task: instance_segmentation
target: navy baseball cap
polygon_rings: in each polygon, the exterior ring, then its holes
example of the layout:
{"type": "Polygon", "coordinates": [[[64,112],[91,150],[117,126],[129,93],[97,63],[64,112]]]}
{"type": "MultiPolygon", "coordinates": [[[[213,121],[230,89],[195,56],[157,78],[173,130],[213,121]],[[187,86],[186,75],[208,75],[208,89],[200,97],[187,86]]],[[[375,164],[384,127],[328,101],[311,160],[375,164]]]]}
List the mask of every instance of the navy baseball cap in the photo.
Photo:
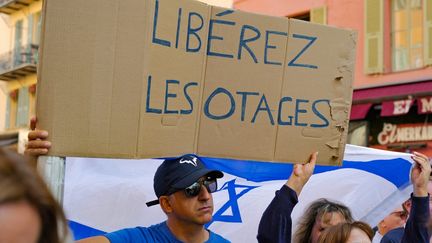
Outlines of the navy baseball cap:
{"type": "MultiPolygon", "coordinates": [[[[167,159],[158,167],[154,177],[154,190],[157,198],[164,195],[168,195],[186,188],[194,183],[203,176],[208,176],[214,178],[219,178],[223,177],[223,173],[218,170],[213,170],[207,169],[198,156],[191,154],[187,154],[180,157],[167,159]]],[[[158,204],[159,200],[158,199],[145,203],[149,207],[158,204]]]]}

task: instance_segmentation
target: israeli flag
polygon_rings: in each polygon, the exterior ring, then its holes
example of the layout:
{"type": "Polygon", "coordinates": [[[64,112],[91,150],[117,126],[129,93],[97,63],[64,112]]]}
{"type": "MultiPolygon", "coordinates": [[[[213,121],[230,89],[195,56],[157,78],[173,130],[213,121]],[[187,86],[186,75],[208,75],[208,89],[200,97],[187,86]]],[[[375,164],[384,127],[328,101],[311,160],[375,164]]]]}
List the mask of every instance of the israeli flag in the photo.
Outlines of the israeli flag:
{"type": "MultiPolygon", "coordinates": [[[[159,206],[147,207],[144,202],[154,200],[153,181],[154,172],[162,161],[157,159],[137,160],[109,159],[67,158],[64,197],[64,207],[76,240],[117,230],[128,227],[148,226],[167,220],[159,206]]],[[[374,226],[397,206],[409,197],[412,190],[409,177],[412,161],[409,154],[392,152],[347,145],[342,167],[330,166],[316,166],[314,174],[304,188],[299,197],[299,201],[292,214],[294,227],[307,206],[313,201],[320,198],[326,198],[338,201],[348,206],[351,210],[355,219],[364,221],[374,226]]],[[[292,170],[292,164],[276,163],[268,163],[209,158],[203,158],[205,164],[210,168],[223,171],[225,176],[218,181],[218,191],[213,194],[214,206],[214,218],[207,226],[211,230],[234,242],[255,242],[259,222],[263,212],[274,196],[276,191],[285,183],[292,170]]]]}

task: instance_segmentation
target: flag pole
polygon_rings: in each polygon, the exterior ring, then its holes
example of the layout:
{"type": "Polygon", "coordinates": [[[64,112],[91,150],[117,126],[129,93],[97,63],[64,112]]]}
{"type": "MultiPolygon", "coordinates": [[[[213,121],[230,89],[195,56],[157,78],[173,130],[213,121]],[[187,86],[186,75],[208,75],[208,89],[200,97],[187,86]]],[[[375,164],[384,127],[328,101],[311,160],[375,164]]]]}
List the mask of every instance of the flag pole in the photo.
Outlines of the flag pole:
{"type": "Polygon", "coordinates": [[[40,174],[45,181],[55,198],[62,206],[63,200],[64,187],[65,169],[65,157],[43,156],[39,156],[37,162],[37,169],[40,174]]]}

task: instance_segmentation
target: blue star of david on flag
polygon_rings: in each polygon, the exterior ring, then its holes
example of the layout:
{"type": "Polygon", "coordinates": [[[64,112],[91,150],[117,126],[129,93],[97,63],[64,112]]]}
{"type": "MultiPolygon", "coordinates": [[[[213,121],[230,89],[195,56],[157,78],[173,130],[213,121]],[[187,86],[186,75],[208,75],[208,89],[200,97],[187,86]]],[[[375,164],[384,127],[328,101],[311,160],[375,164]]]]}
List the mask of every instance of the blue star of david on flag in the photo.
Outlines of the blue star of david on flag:
{"type": "Polygon", "coordinates": [[[253,189],[259,186],[252,186],[236,184],[236,179],[234,179],[225,183],[224,183],[222,187],[218,191],[228,190],[229,199],[226,203],[221,206],[219,210],[216,211],[213,217],[212,221],[206,224],[206,227],[209,227],[212,223],[216,221],[225,222],[231,222],[240,223],[242,222],[240,210],[238,203],[238,199],[253,189]],[[232,215],[227,215],[225,214],[231,207],[232,215]],[[236,189],[238,188],[242,189],[238,192],[236,189]]]}

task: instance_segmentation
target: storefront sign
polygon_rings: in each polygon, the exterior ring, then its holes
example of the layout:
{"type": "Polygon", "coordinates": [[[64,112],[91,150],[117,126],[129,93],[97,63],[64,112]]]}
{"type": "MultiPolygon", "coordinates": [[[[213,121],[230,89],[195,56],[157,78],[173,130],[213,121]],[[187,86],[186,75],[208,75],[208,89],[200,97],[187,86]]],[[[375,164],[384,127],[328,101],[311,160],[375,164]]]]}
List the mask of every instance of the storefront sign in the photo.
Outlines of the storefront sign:
{"type": "Polygon", "coordinates": [[[422,97],[424,98],[419,98],[417,101],[418,108],[418,112],[419,114],[423,114],[432,113],[432,97],[422,97]]]}
{"type": "Polygon", "coordinates": [[[384,145],[396,143],[409,142],[419,141],[432,140],[432,125],[418,124],[405,124],[401,125],[386,123],[384,123],[383,129],[378,136],[378,140],[379,144],[384,145]]]}
{"type": "Polygon", "coordinates": [[[413,103],[414,103],[412,99],[409,99],[405,100],[400,100],[383,102],[382,105],[381,116],[385,117],[390,116],[404,115],[408,113],[413,103]]]}

